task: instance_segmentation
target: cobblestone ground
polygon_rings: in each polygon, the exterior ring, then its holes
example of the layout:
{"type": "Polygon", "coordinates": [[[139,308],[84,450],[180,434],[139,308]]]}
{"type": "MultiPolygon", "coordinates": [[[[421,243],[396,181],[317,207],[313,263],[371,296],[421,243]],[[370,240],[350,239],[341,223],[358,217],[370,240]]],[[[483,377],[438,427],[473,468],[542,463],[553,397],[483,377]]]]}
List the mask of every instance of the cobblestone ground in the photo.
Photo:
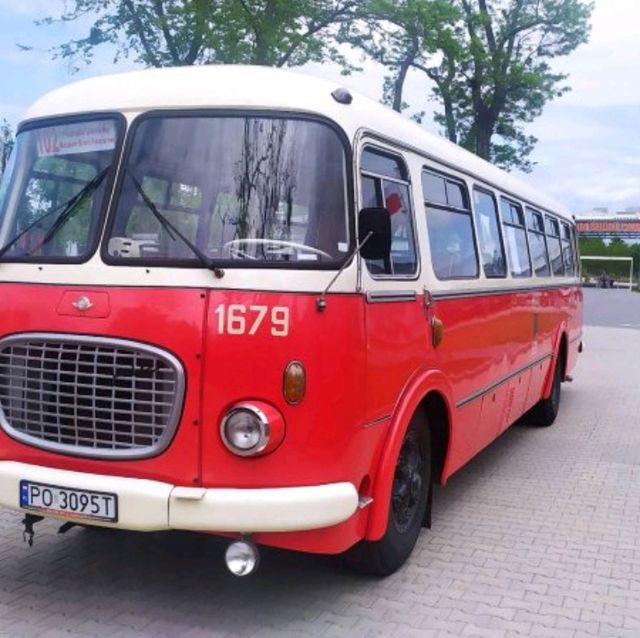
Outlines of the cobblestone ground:
{"type": "Polygon", "coordinates": [[[337,560],[265,549],[259,573],[247,580],[232,579],[223,567],[224,541],[184,534],[153,536],[74,529],[61,536],[52,522],[40,523],[33,549],[22,543],[18,514],[0,512],[0,636],[179,636],[183,638],[218,636],[380,636],[564,637],[595,636],[637,638],[640,634],[640,365],[640,331],[590,326],[586,332],[587,349],[580,360],[573,384],[564,385],[560,418],[551,429],[512,428],[435,493],[434,529],[423,532],[411,560],[399,573],[381,582],[348,573],[337,560]]]}

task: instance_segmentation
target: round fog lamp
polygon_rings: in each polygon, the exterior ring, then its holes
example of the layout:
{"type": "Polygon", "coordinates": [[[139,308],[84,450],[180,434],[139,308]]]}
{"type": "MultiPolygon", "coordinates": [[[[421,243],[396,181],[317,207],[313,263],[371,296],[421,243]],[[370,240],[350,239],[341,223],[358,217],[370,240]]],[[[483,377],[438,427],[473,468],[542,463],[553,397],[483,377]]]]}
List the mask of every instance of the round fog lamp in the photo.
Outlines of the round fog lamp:
{"type": "Polygon", "coordinates": [[[251,542],[244,540],[232,542],[228,547],[225,553],[225,558],[226,566],[233,575],[238,576],[245,576],[250,574],[256,569],[259,559],[259,554],[256,546],[251,542]]]}

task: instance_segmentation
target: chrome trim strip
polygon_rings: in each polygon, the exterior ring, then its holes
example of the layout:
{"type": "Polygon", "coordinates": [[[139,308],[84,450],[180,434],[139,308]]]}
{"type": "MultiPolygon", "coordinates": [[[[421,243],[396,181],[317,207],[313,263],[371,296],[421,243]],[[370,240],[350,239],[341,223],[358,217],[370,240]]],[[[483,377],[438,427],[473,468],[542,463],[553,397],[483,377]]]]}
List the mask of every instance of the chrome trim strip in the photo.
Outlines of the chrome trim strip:
{"type": "Polygon", "coordinates": [[[552,357],[551,352],[539,358],[502,378],[488,386],[472,394],[456,403],[456,408],[460,408],[482,397],[513,378],[530,368],[552,357]]]}
{"type": "MultiPolygon", "coordinates": [[[[393,177],[383,174],[377,173],[363,169],[361,169],[361,174],[368,177],[372,177],[378,179],[382,179],[391,182],[407,186],[411,185],[411,181],[393,177]]],[[[363,147],[363,152],[366,147],[363,147]]]]}
{"type": "Polygon", "coordinates": [[[175,387],[173,405],[162,434],[154,445],[141,448],[117,449],[94,448],[50,441],[19,431],[11,426],[0,403],[0,426],[5,433],[15,440],[37,448],[59,453],[83,457],[115,460],[122,459],[141,459],[156,456],[168,447],[176,432],[182,412],[186,385],[184,367],[177,357],[162,349],[145,343],[122,339],[60,333],[33,332],[14,334],[0,339],[0,352],[7,343],[11,345],[39,341],[45,343],[67,343],[78,346],[85,345],[95,346],[95,345],[132,350],[164,360],[175,372],[175,387]]]}
{"type": "Polygon", "coordinates": [[[417,291],[368,291],[366,294],[366,299],[367,303],[382,303],[413,302],[417,299],[417,291]]]}
{"type": "Polygon", "coordinates": [[[578,287],[579,283],[565,283],[563,284],[555,284],[526,286],[491,288],[491,287],[462,290],[454,290],[432,291],[432,298],[440,300],[444,300],[482,296],[501,295],[511,294],[525,292],[531,292],[548,290],[578,287]]]}
{"type": "Polygon", "coordinates": [[[391,418],[391,415],[389,414],[374,420],[363,425],[363,428],[368,428],[373,427],[391,418]]]}

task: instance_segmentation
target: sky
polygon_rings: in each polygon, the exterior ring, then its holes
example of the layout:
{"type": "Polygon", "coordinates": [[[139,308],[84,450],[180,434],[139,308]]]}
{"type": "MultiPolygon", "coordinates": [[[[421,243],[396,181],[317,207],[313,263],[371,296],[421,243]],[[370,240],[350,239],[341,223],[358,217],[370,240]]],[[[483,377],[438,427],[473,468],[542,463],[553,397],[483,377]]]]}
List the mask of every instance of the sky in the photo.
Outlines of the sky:
{"type": "MultiPolygon", "coordinates": [[[[575,214],[585,213],[597,207],[617,211],[640,207],[640,2],[636,0],[595,0],[590,41],[568,56],[557,60],[554,69],[569,74],[570,92],[547,105],[541,117],[527,127],[539,140],[532,157],[536,165],[533,172],[523,177],[526,181],[559,199],[575,214]]],[[[34,22],[63,8],[63,0],[0,0],[0,119],[5,118],[15,127],[30,103],[46,92],[77,79],[135,68],[131,62],[113,63],[113,51],[103,48],[97,55],[93,64],[74,73],[60,60],[53,59],[49,51],[52,46],[86,34],[91,21],[37,26],[34,22]],[[30,45],[34,49],[26,52],[19,49],[18,44],[30,45]]],[[[334,66],[309,64],[303,70],[314,75],[334,79],[377,100],[381,98],[384,70],[374,63],[365,62],[363,72],[344,78],[334,66]]],[[[410,75],[404,97],[411,107],[407,112],[427,111],[423,126],[435,132],[439,132],[429,115],[437,105],[428,101],[429,87],[427,80],[416,73],[410,75]]]]}

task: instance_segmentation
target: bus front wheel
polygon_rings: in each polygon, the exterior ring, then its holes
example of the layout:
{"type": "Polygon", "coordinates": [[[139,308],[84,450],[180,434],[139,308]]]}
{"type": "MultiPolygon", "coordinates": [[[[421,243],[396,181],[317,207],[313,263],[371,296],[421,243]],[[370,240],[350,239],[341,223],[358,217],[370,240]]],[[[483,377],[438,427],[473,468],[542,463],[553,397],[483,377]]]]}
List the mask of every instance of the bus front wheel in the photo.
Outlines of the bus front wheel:
{"type": "Polygon", "coordinates": [[[383,537],[377,541],[361,541],[347,552],[345,556],[347,563],[359,572],[377,576],[386,576],[392,574],[404,563],[411,553],[415,545],[425,518],[427,507],[430,507],[431,481],[431,450],[429,432],[424,420],[414,417],[404,438],[395,469],[387,528],[383,537]]]}

